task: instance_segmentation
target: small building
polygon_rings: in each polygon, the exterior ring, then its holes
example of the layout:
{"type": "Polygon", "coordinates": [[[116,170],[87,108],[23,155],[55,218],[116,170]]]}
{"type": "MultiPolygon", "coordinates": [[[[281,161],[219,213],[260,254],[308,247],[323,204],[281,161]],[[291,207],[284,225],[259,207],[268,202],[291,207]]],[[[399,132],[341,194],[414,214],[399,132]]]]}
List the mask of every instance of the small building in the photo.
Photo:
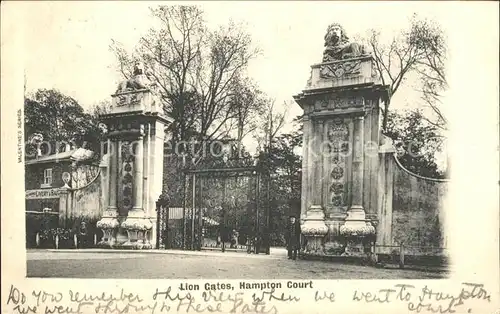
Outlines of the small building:
{"type": "Polygon", "coordinates": [[[97,180],[100,174],[99,166],[93,158],[95,152],[82,148],[77,148],[39,157],[25,161],[25,197],[26,219],[26,235],[27,247],[34,247],[36,233],[42,229],[55,228],[62,228],[73,229],[79,220],[95,219],[99,216],[101,208],[100,195],[100,180],[97,180]]]}

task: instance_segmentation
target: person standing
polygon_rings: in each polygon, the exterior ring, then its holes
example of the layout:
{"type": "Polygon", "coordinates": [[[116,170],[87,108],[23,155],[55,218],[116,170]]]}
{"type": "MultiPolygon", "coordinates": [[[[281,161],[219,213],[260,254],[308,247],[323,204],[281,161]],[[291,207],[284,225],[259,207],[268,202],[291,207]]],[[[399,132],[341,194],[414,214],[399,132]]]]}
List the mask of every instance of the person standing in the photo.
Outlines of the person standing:
{"type": "Polygon", "coordinates": [[[238,246],[238,242],[239,232],[238,232],[234,229],[233,228],[231,235],[231,248],[237,248],[238,246]]]}
{"type": "Polygon", "coordinates": [[[89,235],[88,228],[86,222],[82,221],[79,226],[77,232],[77,248],[88,248],[90,245],[89,235]]]}
{"type": "Polygon", "coordinates": [[[296,217],[292,215],[293,216],[290,216],[288,225],[286,231],[286,236],[288,255],[288,259],[291,259],[296,260],[297,256],[297,254],[300,244],[300,226],[296,220],[296,217]]]}

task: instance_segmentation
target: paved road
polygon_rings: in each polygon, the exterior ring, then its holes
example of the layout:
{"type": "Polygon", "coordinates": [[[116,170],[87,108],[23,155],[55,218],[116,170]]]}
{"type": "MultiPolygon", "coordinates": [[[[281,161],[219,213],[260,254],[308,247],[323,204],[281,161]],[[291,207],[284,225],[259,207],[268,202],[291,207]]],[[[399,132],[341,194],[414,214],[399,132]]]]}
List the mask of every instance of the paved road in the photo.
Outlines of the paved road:
{"type": "Polygon", "coordinates": [[[271,255],[249,255],[244,253],[196,252],[173,252],[169,251],[143,252],[138,251],[118,252],[94,251],[84,250],[60,251],[38,250],[29,250],[27,254],[27,269],[28,277],[67,277],[76,278],[177,279],[258,279],[262,278],[271,279],[412,279],[445,278],[447,273],[428,272],[412,270],[388,269],[380,269],[368,266],[349,265],[320,261],[290,260],[286,259],[286,252],[278,249],[272,251],[271,255]]]}

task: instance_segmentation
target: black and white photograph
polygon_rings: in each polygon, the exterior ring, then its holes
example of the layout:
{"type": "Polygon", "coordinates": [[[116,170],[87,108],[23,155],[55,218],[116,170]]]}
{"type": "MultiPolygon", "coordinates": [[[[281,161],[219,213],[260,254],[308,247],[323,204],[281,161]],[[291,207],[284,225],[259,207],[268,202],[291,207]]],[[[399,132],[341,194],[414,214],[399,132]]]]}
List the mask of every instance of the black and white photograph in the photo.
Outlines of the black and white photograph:
{"type": "MultiPolygon", "coordinates": [[[[392,290],[407,312],[431,312],[447,308],[424,302],[448,300],[449,313],[479,313],[461,305],[468,298],[489,308],[498,302],[495,288],[463,279],[459,296],[420,286],[404,285],[418,280],[452,281],[463,260],[454,258],[453,250],[487,250],[477,243],[490,239],[498,251],[498,236],[481,235],[481,228],[498,234],[498,207],[481,206],[481,196],[473,193],[489,181],[469,182],[471,197],[479,199],[477,208],[468,208],[469,215],[491,215],[491,225],[467,224],[464,212],[450,196],[465,179],[455,168],[465,167],[464,158],[482,159],[460,150],[455,128],[464,133],[482,133],[463,122],[453,122],[460,107],[471,106],[460,102],[460,55],[466,53],[457,43],[456,23],[471,23],[480,16],[458,21],[468,9],[453,17],[444,3],[346,2],[119,2],[23,2],[20,56],[23,104],[13,104],[11,159],[22,171],[14,173],[2,156],[2,187],[10,177],[18,177],[25,190],[16,192],[21,207],[6,209],[2,203],[2,231],[6,213],[15,210],[22,220],[16,222],[18,235],[25,280],[77,279],[98,280],[161,280],[179,291],[242,290],[269,291],[269,298],[294,304],[300,298],[291,296],[292,291],[314,291],[318,281],[357,280],[359,286],[366,280],[389,280],[402,283],[392,290]],[[419,304],[408,303],[413,287],[420,298],[419,304]],[[290,294],[289,298],[272,296],[281,289],[290,294]],[[458,246],[458,236],[471,240],[458,246]]],[[[59,308],[59,313],[161,313],[168,305],[133,305],[134,287],[125,310],[105,308],[91,297],[82,297],[77,308],[59,308]]],[[[18,290],[13,282],[7,284],[6,297],[12,313],[37,313],[22,298],[36,296],[37,310],[42,311],[40,294],[18,290]]],[[[463,40],[477,63],[498,57],[498,29],[490,52],[474,48],[475,39],[463,34],[463,40]]],[[[278,305],[264,309],[264,297],[231,313],[278,313],[278,305]]],[[[391,297],[357,291],[346,300],[383,303],[391,297]]],[[[472,106],[486,116],[499,113],[480,100],[472,106]]],[[[333,302],[333,292],[315,292],[314,302],[333,302]]],[[[490,188],[485,202],[498,193],[498,177],[490,188]]],[[[498,263],[498,252],[491,251],[491,263],[498,263]]],[[[485,85],[476,75],[469,78],[488,88],[496,84],[485,85]]],[[[71,302],[78,300],[78,293],[70,290],[71,302]]],[[[54,304],[57,292],[46,293],[54,304]]],[[[498,145],[488,158],[496,160],[498,145]]],[[[188,292],[189,305],[183,311],[195,306],[188,292]]],[[[44,313],[58,312],[47,305],[44,313]]],[[[486,172],[498,174],[498,165],[486,172]]],[[[157,287],[153,300],[163,293],[157,287]]],[[[299,305],[307,312],[306,300],[299,305]]]]}

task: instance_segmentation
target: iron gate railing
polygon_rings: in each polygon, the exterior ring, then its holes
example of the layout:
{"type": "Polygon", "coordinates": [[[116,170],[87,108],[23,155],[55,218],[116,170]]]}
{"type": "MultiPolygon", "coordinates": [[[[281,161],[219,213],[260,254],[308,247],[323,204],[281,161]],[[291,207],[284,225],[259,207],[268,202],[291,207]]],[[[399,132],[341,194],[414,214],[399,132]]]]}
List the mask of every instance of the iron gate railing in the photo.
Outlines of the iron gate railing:
{"type": "MultiPolygon", "coordinates": [[[[269,201],[262,203],[261,196],[262,187],[267,189],[266,182],[262,183],[264,175],[256,166],[251,167],[234,167],[203,169],[191,169],[185,171],[185,184],[184,189],[185,193],[184,208],[184,249],[201,250],[241,251],[249,253],[264,253],[269,254],[270,249],[269,236],[269,201]],[[237,181],[243,178],[248,180],[248,190],[246,204],[235,205],[236,201],[227,195],[228,181],[237,181]],[[205,205],[204,187],[206,180],[217,179],[222,181],[222,200],[219,204],[205,205]]],[[[264,199],[269,196],[266,192],[264,199]]]]}
{"type": "MultiPolygon", "coordinates": [[[[254,158],[247,154],[242,156],[238,145],[231,144],[229,140],[225,139],[217,150],[213,152],[210,144],[210,156],[200,155],[198,161],[195,157],[189,168],[184,169],[182,215],[182,227],[178,225],[179,219],[171,219],[168,202],[168,196],[164,196],[157,202],[158,219],[157,226],[158,248],[169,248],[171,241],[168,235],[176,233],[181,234],[182,240],[181,248],[189,250],[214,249],[223,251],[232,250],[269,254],[270,248],[269,226],[270,215],[269,188],[270,176],[265,158],[254,158]],[[239,187],[238,178],[248,178],[248,189],[247,193],[236,192],[239,187]],[[235,189],[227,191],[228,185],[236,177],[235,189]],[[216,195],[214,204],[205,203],[206,198],[212,199],[213,193],[216,195]],[[213,179],[223,184],[219,187],[209,181],[213,179]],[[238,206],[234,205],[233,197],[237,197],[238,206]],[[222,158],[218,158],[214,153],[221,154],[222,158]],[[241,199],[247,200],[244,205],[241,199]]],[[[200,152],[204,153],[206,146],[201,144],[200,152]]]]}
{"type": "Polygon", "coordinates": [[[170,248],[168,236],[168,232],[169,214],[169,198],[167,193],[164,190],[156,202],[157,217],[157,221],[156,248],[158,249],[163,248],[161,249],[166,249],[170,248]]]}

